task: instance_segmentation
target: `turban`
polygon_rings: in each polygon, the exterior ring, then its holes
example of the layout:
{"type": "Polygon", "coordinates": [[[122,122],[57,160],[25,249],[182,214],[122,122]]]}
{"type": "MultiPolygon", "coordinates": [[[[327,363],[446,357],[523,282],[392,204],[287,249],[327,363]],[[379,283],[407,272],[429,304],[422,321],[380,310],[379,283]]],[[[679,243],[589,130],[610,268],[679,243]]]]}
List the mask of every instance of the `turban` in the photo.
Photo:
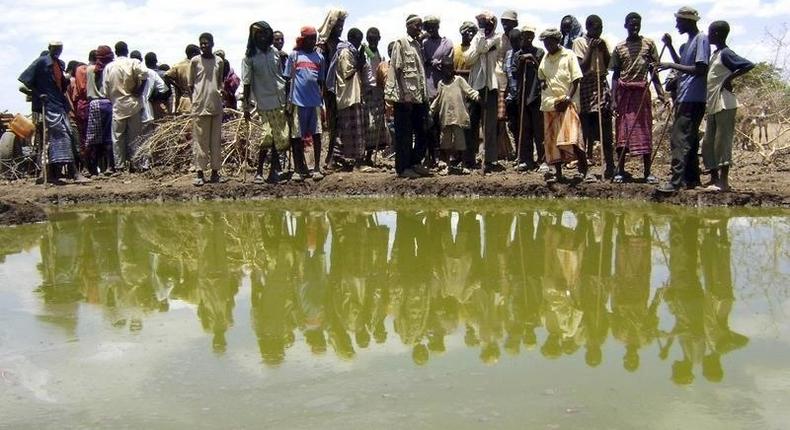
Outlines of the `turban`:
{"type": "Polygon", "coordinates": [[[104,67],[108,64],[114,60],[114,54],[111,48],[105,45],[102,45],[97,48],[96,53],[96,58],[95,69],[96,73],[101,73],[104,67]]]}
{"type": "Polygon", "coordinates": [[[464,21],[466,22],[463,22],[459,30],[460,33],[463,33],[469,30],[477,31],[478,30],[477,25],[472,22],[468,21],[464,21]]]}
{"type": "Polygon", "coordinates": [[[309,26],[305,26],[300,29],[300,36],[296,37],[295,48],[297,50],[302,50],[304,41],[305,38],[311,36],[317,36],[317,30],[313,27],[309,26]]]}
{"type": "Polygon", "coordinates": [[[317,31],[320,41],[326,41],[339,20],[344,20],[349,15],[345,10],[337,9],[331,9],[328,13],[322,25],[318,29],[317,31]]]}
{"type": "Polygon", "coordinates": [[[407,17],[406,24],[409,25],[419,20],[421,21],[421,19],[418,15],[412,14],[411,14],[407,17]]]}
{"type": "Polygon", "coordinates": [[[439,24],[440,22],[440,18],[434,15],[427,15],[423,20],[424,23],[434,23],[439,24]]]}

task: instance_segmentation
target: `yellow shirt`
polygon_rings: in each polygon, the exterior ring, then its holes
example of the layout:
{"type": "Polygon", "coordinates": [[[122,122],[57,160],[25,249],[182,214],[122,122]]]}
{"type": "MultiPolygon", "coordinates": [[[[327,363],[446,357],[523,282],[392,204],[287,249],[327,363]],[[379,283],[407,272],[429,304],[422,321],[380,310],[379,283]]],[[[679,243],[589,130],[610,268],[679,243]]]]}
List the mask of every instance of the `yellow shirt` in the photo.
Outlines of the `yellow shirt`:
{"type": "MultiPolygon", "coordinates": [[[[573,52],[565,48],[561,48],[558,52],[551,54],[547,52],[544,56],[538,69],[538,79],[546,84],[541,93],[541,111],[548,112],[555,111],[554,102],[566,96],[574,81],[581,79],[583,76],[579,63],[573,52]]],[[[579,109],[579,91],[577,90],[573,97],[573,102],[577,110],[579,109]]]]}

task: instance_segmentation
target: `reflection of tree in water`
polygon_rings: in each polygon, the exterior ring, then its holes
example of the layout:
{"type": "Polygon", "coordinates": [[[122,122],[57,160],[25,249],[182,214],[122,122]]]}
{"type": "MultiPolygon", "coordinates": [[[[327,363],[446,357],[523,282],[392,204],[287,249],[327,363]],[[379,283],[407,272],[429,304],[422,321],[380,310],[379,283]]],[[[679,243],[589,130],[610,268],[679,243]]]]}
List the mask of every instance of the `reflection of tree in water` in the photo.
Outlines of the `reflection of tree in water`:
{"type": "Polygon", "coordinates": [[[49,224],[41,241],[44,304],[55,309],[65,330],[75,331],[77,305],[82,301],[103,306],[111,324],[139,331],[148,312],[166,311],[172,299],[194,303],[201,326],[211,335],[214,351],[224,352],[243,272],[251,275],[251,321],[263,363],[273,366],[281,364],[296,341],[301,338],[315,355],[331,351],[340,359],[351,359],[361,350],[387,341],[389,321],[399,343],[409,347],[414,363],[423,364],[444,353],[448,336],[458,334],[487,364],[499,361],[503,350],[512,356],[537,348],[548,358],[582,354],[588,366],[598,366],[604,359],[604,346],[610,335],[622,348],[623,368],[637,372],[644,349],[655,346],[658,356],[665,359],[676,345],[671,379],[680,384],[693,382],[695,365],[710,382],[723,379],[722,356],[745,345],[749,340],[729,329],[729,316],[734,302],[728,218],[706,219],[683,213],[669,219],[668,284],[650,291],[656,220],[639,211],[586,210],[573,213],[561,210],[485,211],[400,211],[385,222],[376,213],[353,210],[318,212],[274,209],[263,212],[173,211],[162,213],[131,210],[112,210],[89,215],[66,215],[49,224]],[[658,309],[665,302],[675,321],[671,332],[660,332],[658,309]]]}

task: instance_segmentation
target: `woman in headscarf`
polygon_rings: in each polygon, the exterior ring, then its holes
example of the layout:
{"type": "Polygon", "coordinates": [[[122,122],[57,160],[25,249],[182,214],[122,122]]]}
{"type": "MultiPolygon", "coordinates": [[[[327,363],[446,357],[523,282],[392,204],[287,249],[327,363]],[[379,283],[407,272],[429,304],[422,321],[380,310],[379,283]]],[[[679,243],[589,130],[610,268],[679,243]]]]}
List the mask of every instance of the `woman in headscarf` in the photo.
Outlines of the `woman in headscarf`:
{"type": "Polygon", "coordinates": [[[562,35],[561,46],[567,49],[572,49],[574,40],[577,38],[584,36],[584,32],[580,23],[573,15],[566,15],[561,19],[560,30],[562,35]]]}
{"type": "MultiPolygon", "coordinates": [[[[336,53],[338,44],[343,31],[345,20],[349,14],[344,10],[338,9],[331,9],[328,13],[323,23],[318,30],[318,43],[317,48],[318,52],[322,54],[330,69],[335,60],[336,53]]],[[[329,146],[325,163],[328,165],[332,159],[337,137],[337,103],[334,86],[327,83],[324,89],[324,98],[326,114],[326,123],[329,134],[329,146]]]]}

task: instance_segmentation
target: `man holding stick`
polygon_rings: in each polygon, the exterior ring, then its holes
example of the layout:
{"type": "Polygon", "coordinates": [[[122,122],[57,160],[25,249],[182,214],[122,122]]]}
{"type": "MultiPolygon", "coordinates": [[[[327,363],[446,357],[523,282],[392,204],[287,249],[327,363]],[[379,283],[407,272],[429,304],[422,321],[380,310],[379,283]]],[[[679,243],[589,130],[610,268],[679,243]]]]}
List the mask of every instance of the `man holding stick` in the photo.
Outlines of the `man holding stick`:
{"type": "Polygon", "coordinates": [[[618,161],[614,182],[621,183],[631,177],[625,170],[625,155],[641,156],[643,160],[645,183],[657,184],[658,180],[651,174],[652,150],[652,105],[649,84],[652,82],[660,100],[666,104],[666,97],[660,83],[658,75],[651,70],[652,65],[660,60],[655,43],[650,39],[640,35],[641,25],[641,15],[631,11],[626,17],[624,27],[628,33],[628,37],[616,46],[611,58],[613,104],[613,108],[616,113],[616,146],[618,161]]]}

